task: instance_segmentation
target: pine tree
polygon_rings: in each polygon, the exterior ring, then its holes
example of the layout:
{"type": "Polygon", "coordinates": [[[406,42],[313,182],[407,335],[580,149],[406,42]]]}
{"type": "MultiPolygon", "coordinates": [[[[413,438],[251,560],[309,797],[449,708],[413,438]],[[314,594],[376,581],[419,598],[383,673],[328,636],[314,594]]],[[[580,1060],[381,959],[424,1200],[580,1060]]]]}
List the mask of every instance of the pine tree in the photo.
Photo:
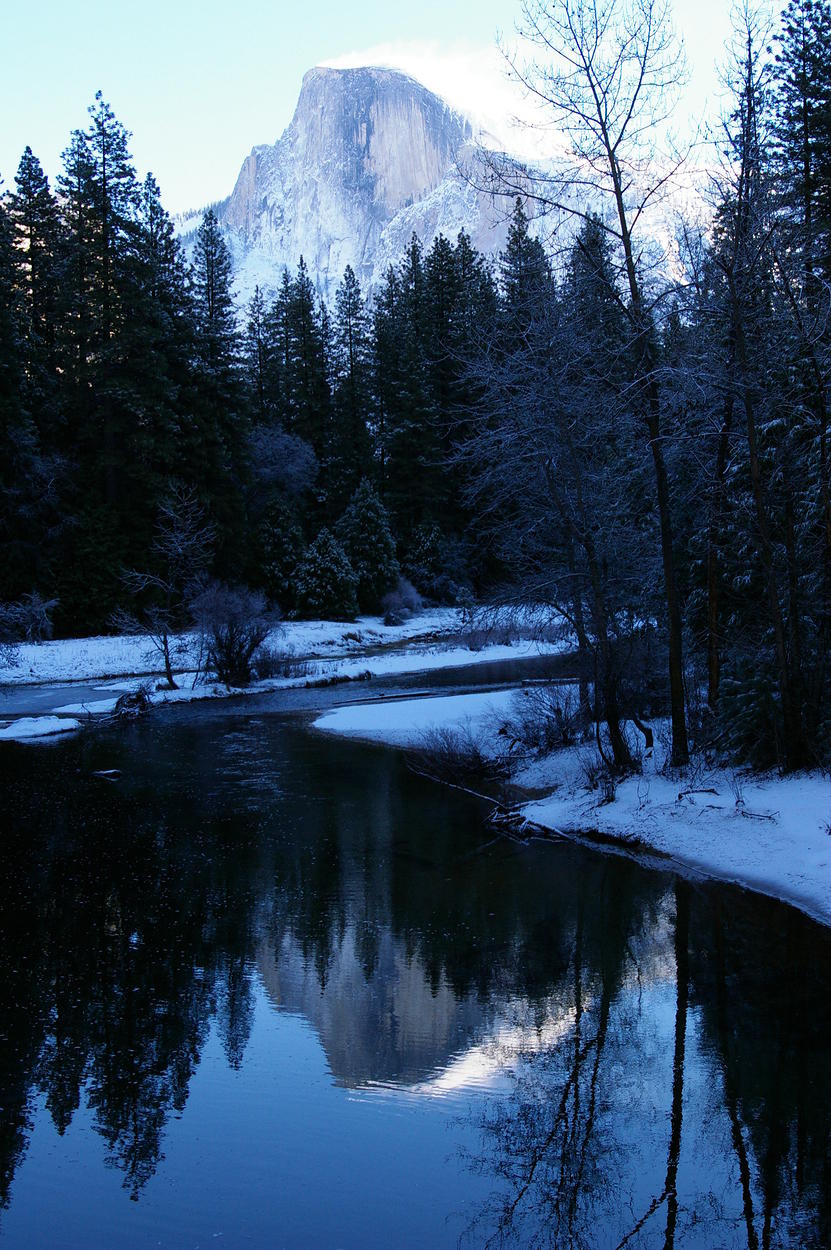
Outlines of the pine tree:
{"type": "Polygon", "coordinates": [[[491,326],[495,307],[495,294],[490,274],[462,231],[454,248],[441,234],[436,238],[425,260],[424,298],[425,302],[425,358],[431,401],[432,420],[425,434],[422,456],[422,483],[430,500],[425,519],[428,524],[437,524],[447,540],[462,541],[471,548],[475,543],[473,520],[465,504],[462,476],[457,450],[467,433],[465,420],[476,398],[469,384],[469,361],[491,326]]]}
{"type": "Polygon", "coordinates": [[[232,279],[231,258],[213,210],[206,210],[197,237],[192,270],[196,335],[197,362],[192,419],[186,437],[196,466],[196,479],[205,498],[211,502],[211,519],[217,530],[217,575],[229,579],[236,577],[243,558],[244,538],[244,488],[247,475],[246,452],[247,425],[244,386],[239,361],[239,345],[231,286],[232,279]]]}
{"type": "Polygon", "coordinates": [[[94,208],[92,191],[93,165],[85,134],[77,129],[63,155],[63,171],[58,180],[61,216],[65,235],[62,294],[60,312],[60,352],[65,381],[65,392],[68,410],[66,449],[74,451],[82,441],[88,422],[91,403],[91,372],[94,348],[95,325],[91,258],[94,208]]]}
{"type": "Polygon", "coordinates": [[[269,366],[269,347],[267,339],[267,325],[265,299],[257,285],[248,306],[243,348],[244,371],[251,399],[252,413],[256,423],[265,424],[271,415],[271,408],[268,382],[269,366]]]}
{"type": "Polygon", "coordinates": [[[382,497],[394,520],[396,531],[404,544],[420,523],[432,518],[434,493],[432,480],[424,471],[426,463],[431,462],[435,412],[431,394],[426,348],[426,315],[423,249],[414,235],[397,271],[390,271],[376,304],[374,329],[376,385],[382,419],[379,430],[382,497]]]}
{"type": "MultiPolygon", "coordinates": [[[[776,131],[779,170],[786,201],[798,227],[798,243],[802,252],[804,269],[809,280],[815,271],[827,279],[831,273],[831,4],[826,0],[788,0],[783,13],[776,77],[776,131]]],[[[816,299],[816,292],[811,290],[810,297],[816,299]]]]}
{"type": "Polygon", "coordinates": [[[319,457],[324,458],[330,406],[329,372],[325,327],[305,262],[301,256],[295,280],[285,284],[281,295],[284,299],[281,315],[283,319],[282,333],[284,354],[284,392],[286,400],[285,426],[287,430],[309,442],[319,457]]]}
{"type": "Polygon", "coordinates": [[[304,544],[302,531],[295,511],[286,500],[275,496],[266,508],[258,527],[256,538],[256,560],[261,584],[270,601],[285,611],[295,607],[297,600],[296,574],[303,556],[304,544]]]}
{"type": "Polygon", "coordinates": [[[127,252],[138,200],[138,188],[129,150],[129,133],[116,117],[99,90],[89,111],[90,125],[86,134],[86,143],[91,165],[93,245],[89,253],[93,264],[93,281],[96,285],[100,336],[105,343],[114,332],[120,319],[119,299],[120,274],[127,252]]]}
{"type": "Polygon", "coordinates": [[[38,160],[27,146],[21,159],[15,180],[16,191],[9,197],[9,213],[14,237],[18,287],[21,297],[22,331],[22,349],[29,395],[28,404],[42,436],[51,432],[59,419],[58,404],[57,346],[61,251],[61,230],[57,204],[38,160]]]}
{"type": "Polygon", "coordinates": [[[266,314],[264,336],[268,348],[267,357],[268,371],[266,377],[268,393],[275,415],[275,421],[288,431],[292,422],[292,406],[290,396],[292,385],[292,340],[290,311],[292,284],[288,270],[284,268],[277,295],[266,314]]]}
{"type": "Polygon", "coordinates": [[[197,233],[193,265],[193,282],[200,355],[204,366],[218,376],[224,374],[230,376],[236,365],[236,331],[234,305],[231,288],[232,282],[232,268],[230,254],[222,236],[218,221],[212,209],[207,209],[197,233]]]}
{"type": "Polygon", "coordinates": [[[330,515],[340,513],[364,474],[372,472],[372,456],[369,427],[372,410],[371,344],[369,319],[358,282],[351,267],[347,266],[343,279],[336,292],[333,331],[333,366],[334,393],[324,469],[326,494],[330,515]]]}
{"type": "Polygon", "coordinates": [[[776,226],[779,213],[771,152],[770,68],[761,34],[748,22],[734,63],[735,103],[724,132],[729,144],[713,250],[717,278],[716,299],[726,342],[724,383],[741,440],[724,470],[724,492],[731,508],[722,511],[722,582],[730,588],[730,612],[724,612],[722,631],[728,635],[719,708],[728,741],[742,754],[755,739],[754,751],[787,768],[802,767],[814,748],[806,678],[812,666],[813,635],[805,601],[817,561],[801,536],[808,533],[803,519],[811,462],[798,454],[800,415],[798,370],[794,370],[796,318],[792,315],[796,297],[790,274],[779,254],[776,226]],[[792,300],[782,297],[790,285],[792,300]]]}
{"type": "Polygon", "coordinates": [[[529,230],[529,222],[521,200],[517,197],[512,216],[505,248],[499,259],[499,272],[504,312],[513,337],[521,337],[551,296],[553,285],[550,263],[540,240],[532,236],[529,230]]]}
{"type": "Polygon", "coordinates": [[[323,528],[307,551],[296,573],[297,600],[300,608],[307,616],[352,620],[358,613],[357,589],[357,578],[342,547],[327,528],[323,528]]]}
{"type": "Polygon", "coordinates": [[[124,490],[131,504],[123,525],[130,564],[147,566],[143,558],[160,502],[169,494],[170,480],[180,475],[179,448],[182,421],[181,394],[188,381],[193,340],[193,325],[185,291],[185,266],[171,220],[162,205],[158,186],[150,173],[139,190],[129,263],[125,267],[121,298],[125,314],[118,341],[119,404],[124,425],[124,490]]]}
{"type": "Polygon", "coordinates": [[[64,172],[59,181],[61,214],[66,236],[61,313],[60,356],[65,382],[63,449],[72,467],[63,505],[74,518],[60,562],[62,627],[76,627],[84,616],[91,627],[103,628],[121,594],[120,567],[130,556],[131,529],[135,536],[140,506],[131,485],[133,414],[129,387],[125,385],[126,342],[123,334],[134,309],[137,185],[129,153],[127,132],[98,93],[90,111],[90,126],[86,132],[76,131],[64,156],[64,172]]]}
{"type": "Polygon", "coordinates": [[[38,448],[33,424],[24,405],[24,377],[20,328],[20,302],[15,280],[16,267],[11,225],[6,209],[0,200],[0,547],[4,555],[0,563],[0,602],[11,600],[32,589],[37,571],[38,536],[34,529],[38,448]]]}
{"type": "Polygon", "coordinates": [[[360,608],[365,611],[379,611],[383,597],[396,583],[400,574],[394,541],[387,512],[369,481],[365,479],[360,483],[336,528],[336,534],[341,543],[357,579],[357,595],[360,608]]]}
{"type": "Polygon", "coordinates": [[[618,376],[624,365],[626,338],[625,312],[616,277],[608,234],[599,218],[591,214],[583,223],[570,252],[564,294],[569,313],[587,346],[593,368],[598,379],[618,376]]]}

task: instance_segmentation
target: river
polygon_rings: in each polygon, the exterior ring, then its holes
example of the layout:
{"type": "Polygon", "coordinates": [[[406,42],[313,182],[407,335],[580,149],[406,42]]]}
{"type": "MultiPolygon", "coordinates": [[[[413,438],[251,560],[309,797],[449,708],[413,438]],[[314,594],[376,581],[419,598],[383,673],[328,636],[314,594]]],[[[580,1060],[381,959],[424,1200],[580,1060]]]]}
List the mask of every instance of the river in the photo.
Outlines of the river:
{"type": "MultiPolygon", "coordinates": [[[[349,696],[406,692],[460,681],[444,674],[328,691],[284,692],[256,699],[179,707],[40,747],[5,744],[0,752],[0,1245],[11,1248],[280,1247],[427,1248],[492,1245],[585,1247],[829,1247],[831,1235],[831,933],[786,906],[735,888],[687,879],[567,842],[516,843],[494,834],[483,802],[411,773],[399,752],[321,736],[308,728],[311,711],[349,696]],[[116,782],[94,775],[118,769],[116,782]]],[[[477,683],[505,678],[502,670],[470,676],[477,683]]]]}

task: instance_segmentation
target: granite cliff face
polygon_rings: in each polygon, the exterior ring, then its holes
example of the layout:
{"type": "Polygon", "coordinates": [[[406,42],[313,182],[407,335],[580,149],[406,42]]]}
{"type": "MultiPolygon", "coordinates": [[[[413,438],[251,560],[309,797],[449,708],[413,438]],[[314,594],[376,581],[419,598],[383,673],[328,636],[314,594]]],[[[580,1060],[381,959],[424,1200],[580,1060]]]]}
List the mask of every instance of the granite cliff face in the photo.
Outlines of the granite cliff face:
{"type": "MultiPolygon", "coordinates": [[[[301,254],[322,295],[331,298],[347,264],[351,265],[366,290],[376,284],[389,264],[397,261],[414,231],[427,248],[439,232],[453,239],[463,227],[482,251],[495,252],[505,243],[504,208],[475,190],[463,173],[476,159],[475,135],[470,122],[408,75],[384,68],[347,69],[312,68],[305,76],[293,119],[274,146],[257,146],[244,161],[233,192],[216,210],[234,259],[237,290],[244,300],[256,285],[274,291],[285,266],[294,272],[301,254]]],[[[184,238],[199,222],[192,218],[182,223],[184,238]]]]}

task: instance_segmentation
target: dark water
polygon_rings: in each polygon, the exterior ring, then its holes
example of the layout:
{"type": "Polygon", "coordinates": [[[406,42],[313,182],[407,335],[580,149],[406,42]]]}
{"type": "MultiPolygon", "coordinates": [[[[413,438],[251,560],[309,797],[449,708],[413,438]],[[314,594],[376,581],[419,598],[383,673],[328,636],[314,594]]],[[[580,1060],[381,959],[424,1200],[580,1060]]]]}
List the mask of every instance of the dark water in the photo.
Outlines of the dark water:
{"type": "Polygon", "coordinates": [[[14,1247],[422,1248],[496,1245],[578,1247],[831,1247],[831,934],[789,909],[732,889],[697,885],[566,844],[518,845],[493,838],[477,801],[410,774],[396,753],[314,735],[297,716],[266,714],[251,704],[182,712],[40,749],[10,746],[0,752],[0,1245],[14,1247]],[[90,775],[103,766],[123,770],[114,785],[90,775]]]}

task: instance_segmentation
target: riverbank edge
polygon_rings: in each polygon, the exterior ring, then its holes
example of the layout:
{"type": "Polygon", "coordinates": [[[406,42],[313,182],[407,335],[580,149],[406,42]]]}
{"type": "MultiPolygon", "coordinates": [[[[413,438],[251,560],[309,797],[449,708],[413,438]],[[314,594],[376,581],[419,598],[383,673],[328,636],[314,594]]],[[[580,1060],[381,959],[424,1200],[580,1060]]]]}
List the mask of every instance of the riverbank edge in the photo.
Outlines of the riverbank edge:
{"type": "MultiPolygon", "coordinates": [[[[783,829],[780,812],[754,811],[739,798],[729,805],[735,775],[725,769],[713,769],[697,783],[708,798],[718,789],[725,805],[712,816],[685,793],[683,780],[661,777],[653,760],[651,775],[632,778],[618,789],[624,794],[610,803],[601,803],[596,794],[575,785],[574,752],[555,752],[548,766],[556,767],[558,755],[565,768],[560,779],[550,772],[546,785],[512,780],[512,802],[505,808],[484,793],[477,796],[494,803],[495,823],[518,838],[564,838],[601,852],[621,854],[652,866],[678,872],[697,879],[720,882],[781,901],[826,927],[831,927],[831,835],[820,824],[793,836],[798,817],[783,829]],[[718,861],[718,846],[734,846],[741,833],[744,863],[718,861]],[[656,788],[664,804],[632,796],[643,786],[656,788]],[[649,835],[649,822],[674,832],[665,836],[665,845],[649,835]],[[702,816],[709,816],[709,823],[693,828],[702,816]],[[701,833],[709,829],[709,849],[701,833]],[[638,819],[632,811],[633,799],[638,805],[638,819]],[[675,793],[671,811],[666,800],[675,793]]],[[[400,702],[394,725],[368,727],[374,705],[380,717],[389,717],[389,705],[364,702],[330,710],[311,724],[316,731],[411,753],[418,748],[423,725],[415,725],[408,733],[402,727],[407,701],[400,702]],[[364,722],[361,728],[348,728],[350,718],[364,722]]],[[[783,778],[744,773],[741,781],[755,803],[762,795],[768,804],[810,792],[814,814],[825,811],[825,821],[831,821],[831,780],[817,773],[783,778]]],[[[461,707],[454,717],[431,700],[439,715],[436,723],[476,730],[484,724],[486,704],[471,705],[469,700],[486,696],[454,696],[461,707]],[[475,716],[461,715],[465,701],[475,708],[475,716]]]]}
{"type": "Polygon", "coordinates": [[[116,636],[33,645],[28,648],[51,674],[47,677],[31,668],[6,685],[16,698],[18,710],[5,712],[0,697],[0,741],[46,742],[71,729],[76,730],[114,715],[120,697],[143,688],[143,701],[148,708],[212,699],[245,698],[298,688],[312,689],[393,676],[414,676],[423,673],[564,654],[571,650],[567,641],[549,642],[526,637],[500,642],[469,638],[464,629],[464,614],[458,609],[427,610],[400,626],[385,626],[379,617],[364,617],[355,622],[297,622],[283,628],[267,641],[270,647],[279,649],[278,664],[285,663],[286,675],[255,680],[245,687],[226,687],[212,680],[186,685],[191,670],[175,671],[183,685],[170,690],[160,669],[136,668],[136,659],[147,656],[147,640],[116,636]],[[54,689],[69,694],[74,685],[94,688],[99,696],[85,701],[55,702],[38,713],[20,701],[26,690],[54,689]],[[113,672],[112,655],[121,648],[123,661],[113,672]],[[107,657],[110,664],[95,663],[96,651],[100,659],[107,657]],[[84,658],[78,663],[79,647],[84,658]]]}

